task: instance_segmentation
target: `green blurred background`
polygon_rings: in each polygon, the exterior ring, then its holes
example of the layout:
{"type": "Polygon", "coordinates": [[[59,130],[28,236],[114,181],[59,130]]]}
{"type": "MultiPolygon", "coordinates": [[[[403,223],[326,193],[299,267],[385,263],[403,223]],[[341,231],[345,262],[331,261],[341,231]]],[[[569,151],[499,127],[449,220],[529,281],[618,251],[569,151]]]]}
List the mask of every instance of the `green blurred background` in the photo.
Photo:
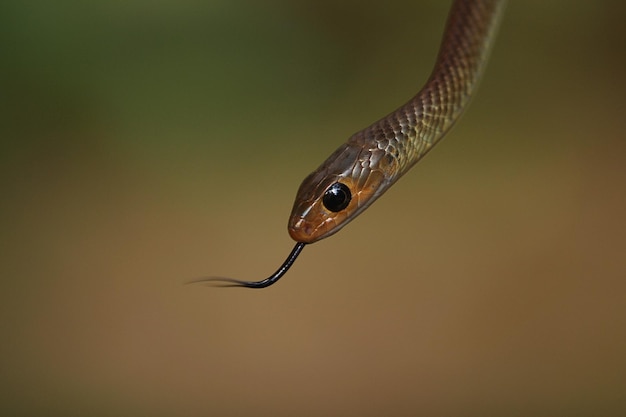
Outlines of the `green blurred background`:
{"type": "Polygon", "coordinates": [[[221,275],[260,280],[275,270],[292,247],[285,225],[299,182],[351,134],[401,105],[421,87],[433,64],[449,3],[440,1],[337,2],[328,0],[30,1],[9,0],[0,5],[0,177],[2,194],[0,201],[0,413],[9,416],[483,416],[487,415],[604,416],[626,415],[626,120],[624,113],[626,58],[625,4],[614,1],[511,1],[488,70],[473,104],[448,138],[361,217],[332,238],[306,248],[290,273],[277,285],[262,292],[182,284],[196,276],[221,275]]]}

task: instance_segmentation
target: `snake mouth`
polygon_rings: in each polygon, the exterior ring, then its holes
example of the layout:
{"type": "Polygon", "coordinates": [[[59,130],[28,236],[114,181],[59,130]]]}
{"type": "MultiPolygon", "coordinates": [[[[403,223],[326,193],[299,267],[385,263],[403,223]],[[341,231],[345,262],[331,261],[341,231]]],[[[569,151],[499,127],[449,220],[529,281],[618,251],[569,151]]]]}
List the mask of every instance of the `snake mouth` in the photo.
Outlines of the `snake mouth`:
{"type": "Polygon", "coordinates": [[[311,237],[313,233],[314,228],[310,225],[306,223],[305,219],[300,217],[301,218],[292,219],[289,224],[288,229],[291,238],[297,242],[311,243],[311,237]]]}
{"type": "Polygon", "coordinates": [[[326,237],[333,233],[334,233],[335,225],[332,219],[327,219],[321,223],[319,222],[313,222],[303,217],[291,217],[288,227],[288,231],[292,239],[298,242],[309,243],[313,243],[326,237]]]}

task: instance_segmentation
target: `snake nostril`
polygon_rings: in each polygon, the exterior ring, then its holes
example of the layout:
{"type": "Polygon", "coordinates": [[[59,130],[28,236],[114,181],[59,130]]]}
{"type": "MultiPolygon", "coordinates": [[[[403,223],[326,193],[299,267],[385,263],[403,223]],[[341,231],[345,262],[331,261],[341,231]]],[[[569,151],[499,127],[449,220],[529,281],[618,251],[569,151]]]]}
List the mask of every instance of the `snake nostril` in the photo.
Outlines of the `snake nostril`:
{"type": "Polygon", "coordinates": [[[338,212],[346,208],[349,204],[351,200],[351,193],[349,188],[343,183],[338,182],[331,185],[325,192],[323,198],[323,205],[329,210],[333,212],[338,212]]]}

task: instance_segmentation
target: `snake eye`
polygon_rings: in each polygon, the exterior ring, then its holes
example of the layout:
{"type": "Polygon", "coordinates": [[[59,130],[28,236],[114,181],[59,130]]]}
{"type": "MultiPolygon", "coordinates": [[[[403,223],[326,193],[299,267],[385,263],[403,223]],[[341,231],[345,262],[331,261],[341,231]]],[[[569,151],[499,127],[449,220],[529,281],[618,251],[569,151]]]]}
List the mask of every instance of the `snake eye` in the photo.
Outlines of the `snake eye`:
{"type": "Polygon", "coordinates": [[[325,192],[323,198],[323,204],[325,208],[333,212],[339,212],[347,207],[351,200],[351,193],[349,188],[345,184],[338,182],[331,185],[325,192]]]}

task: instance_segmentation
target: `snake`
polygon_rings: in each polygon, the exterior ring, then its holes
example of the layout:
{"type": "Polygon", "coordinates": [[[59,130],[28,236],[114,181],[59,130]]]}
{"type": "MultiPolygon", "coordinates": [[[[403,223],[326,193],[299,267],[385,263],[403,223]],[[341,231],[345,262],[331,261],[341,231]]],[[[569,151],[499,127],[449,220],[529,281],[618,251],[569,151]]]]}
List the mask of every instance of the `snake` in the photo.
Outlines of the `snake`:
{"type": "Polygon", "coordinates": [[[335,234],[372,204],[441,140],[460,117],[474,94],[486,64],[505,6],[506,0],[454,0],[451,6],[446,23],[443,37],[432,73],[421,90],[405,104],[386,116],[353,135],[335,151],[313,172],[304,179],[298,190],[288,223],[288,232],[296,244],[284,262],[275,273],[260,281],[246,281],[222,277],[205,278],[201,281],[218,281],[224,286],[264,288],[276,283],[291,267],[305,246],[335,234]]]}

